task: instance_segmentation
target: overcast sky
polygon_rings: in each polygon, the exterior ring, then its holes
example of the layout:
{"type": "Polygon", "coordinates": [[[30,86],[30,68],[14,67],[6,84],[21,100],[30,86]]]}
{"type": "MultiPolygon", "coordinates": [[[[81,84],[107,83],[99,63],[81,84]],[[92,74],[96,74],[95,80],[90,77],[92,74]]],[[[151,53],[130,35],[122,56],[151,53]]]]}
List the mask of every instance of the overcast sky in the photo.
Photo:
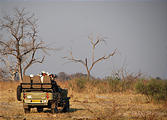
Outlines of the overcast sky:
{"type": "Polygon", "coordinates": [[[117,3],[116,0],[109,0],[98,2],[94,0],[90,2],[75,2],[79,0],[77,0],[70,2],[67,0],[63,2],[51,0],[47,1],[42,0],[38,0],[35,2],[24,0],[26,2],[21,2],[19,0],[15,0],[15,2],[3,2],[6,0],[0,0],[0,17],[6,14],[12,14],[13,8],[26,8],[27,11],[34,13],[39,20],[39,32],[40,38],[48,44],[57,48],[62,48],[61,50],[51,54],[52,55],[48,56],[43,64],[38,64],[34,65],[28,70],[27,74],[33,73],[36,74],[43,70],[45,71],[57,73],[62,71],[70,74],[78,72],[86,73],[85,69],[82,65],[75,63],[66,63],[67,61],[63,60],[61,57],[69,55],[69,50],[72,50],[75,57],[85,59],[86,55],[90,57],[90,44],[88,38],[89,35],[92,34],[96,37],[96,34],[106,37],[106,42],[108,43],[97,47],[95,53],[97,57],[102,56],[111,52],[116,48],[118,49],[117,54],[109,60],[105,62],[101,62],[96,65],[92,71],[92,75],[98,77],[104,77],[111,74],[114,69],[114,71],[124,66],[126,66],[129,72],[135,72],[133,73],[141,72],[148,76],[167,78],[167,0],[146,0],[148,1],[140,0],[136,0],[132,2],[132,0],[120,0],[117,3]]]}

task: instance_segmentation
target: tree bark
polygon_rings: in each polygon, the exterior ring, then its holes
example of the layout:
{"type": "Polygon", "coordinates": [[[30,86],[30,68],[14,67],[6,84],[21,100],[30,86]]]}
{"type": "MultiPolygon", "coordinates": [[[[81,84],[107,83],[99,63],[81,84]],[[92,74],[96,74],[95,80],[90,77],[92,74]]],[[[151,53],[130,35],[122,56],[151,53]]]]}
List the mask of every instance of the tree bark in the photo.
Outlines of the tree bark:
{"type": "Polygon", "coordinates": [[[87,79],[89,82],[90,78],[90,71],[87,71],[87,79]]]}
{"type": "Polygon", "coordinates": [[[23,78],[22,74],[22,70],[21,61],[17,61],[19,62],[18,65],[19,69],[18,67],[19,73],[18,71],[19,75],[19,81],[22,82],[23,78]]]}

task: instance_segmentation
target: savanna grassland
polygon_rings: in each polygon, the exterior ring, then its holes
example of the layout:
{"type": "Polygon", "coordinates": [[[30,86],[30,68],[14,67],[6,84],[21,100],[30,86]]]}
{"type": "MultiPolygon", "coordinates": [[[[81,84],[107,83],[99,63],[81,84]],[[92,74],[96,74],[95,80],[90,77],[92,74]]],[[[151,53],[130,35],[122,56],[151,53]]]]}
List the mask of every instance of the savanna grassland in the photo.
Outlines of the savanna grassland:
{"type": "MultiPolygon", "coordinates": [[[[82,78],[75,78],[68,81],[62,82],[58,81],[58,85],[59,85],[63,88],[68,88],[70,100],[70,111],[66,113],[59,113],[51,114],[49,109],[44,109],[44,112],[38,113],[35,108],[31,109],[31,113],[24,114],[23,106],[21,102],[17,101],[16,96],[16,89],[19,82],[0,82],[0,119],[5,120],[74,120],[105,120],[167,120],[167,108],[166,97],[166,93],[162,93],[161,95],[147,92],[145,91],[149,91],[150,82],[151,80],[146,81],[141,79],[140,82],[133,81],[129,81],[101,80],[95,80],[87,81],[82,78]]],[[[160,89],[156,87],[156,92],[160,89]]],[[[163,86],[167,84],[162,83],[163,86]]],[[[163,88],[162,85],[158,87],[163,88]]],[[[154,82],[154,86],[157,86],[154,82]]],[[[154,87],[151,88],[154,89],[154,87]]]]}

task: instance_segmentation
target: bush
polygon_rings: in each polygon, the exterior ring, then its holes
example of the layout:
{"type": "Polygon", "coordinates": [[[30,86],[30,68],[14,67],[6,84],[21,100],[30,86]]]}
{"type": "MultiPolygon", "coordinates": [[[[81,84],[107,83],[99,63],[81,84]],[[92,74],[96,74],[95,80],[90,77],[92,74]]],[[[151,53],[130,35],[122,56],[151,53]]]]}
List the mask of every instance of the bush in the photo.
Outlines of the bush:
{"type": "Polygon", "coordinates": [[[87,79],[84,77],[80,77],[82,78],[75,78],[69,81],[69,87],[73,89],[72,90],[76,91],[77,92],[82,92],[85,88],[86,82],[87,84],[87,79]]]}
{"type": "Polygon", "coordinates": [[[167,85],[167,82],[163,80],[157,80],[153,79],[149,82],[151,83],[148,83],[147,87],[148,91],[148,95],[149,95],[155,100],[159,100],[157,101],[162,100],[167,100],[167,87],[166,89],[167,85]]]}
{"type": "Polygon", "coordinates": [[[143,80],[139,80],[139,82],[138,80],[135,86],[136,92],[138,93],[145,94],[146,90],[145,88],[146,88],[144,84],[143,80]]]}
{"type": "Polygon", "coordinates": [[[134,79],[129,79],[127,78],[123,80],[115,78],[109,77],[105,80],[107,80],[110,90],[110,91],[115,92],[126,92],[128,90],[133,90],[134,86],[133,88],[134,85],[134,81],[135,83],[134,79]]]}
{"type": "Polygon", "coordinates": [[[81,90],[85,88],[86,80],[83,76],[82,78],[79,78],[75,79],[78,89],[81,90]]]}
{"type": "Polygon", "coordinates": [[[119,92],[120,91],[121,81],[118,79],[113,79],[109,77],[107,80],[109,87],[111,92],[119,92]]]}
{"type": "Polygon", "coordinates": [[[136,79],[132,77],[129,77],[132,79],[125,78],[127,79],[122,80],[118,79],[115,79],[111,77],[108,77],[104,79],[93,79],[88,81],[86,77],[80,77],[76,78],[72,78],[74,79],[68,81],[69,88],[77,92],[91,92],[102,93],[121,92],[125,92],[128,90],[134,90],[138,93],[140,93],[147,96],[147,99],[149,102],[153,100],[158,101],[163,100],[163,101],[167,100],[167,81],[158,79],[152,79],[148,80],[140,79],[136,79]]]}
{"type": "Polygon", "coordinates": [[[136,87],[136,92],[139,93],[146,95],[151,98],[151,100],[159,101],[162,100],[167,100],[167,81],[163,80],[151,79],[152,80],[148,80],[147,83],[143,84],[145,83],[142,81],[138,81],[136,84],[135,89],[136,87]]]}

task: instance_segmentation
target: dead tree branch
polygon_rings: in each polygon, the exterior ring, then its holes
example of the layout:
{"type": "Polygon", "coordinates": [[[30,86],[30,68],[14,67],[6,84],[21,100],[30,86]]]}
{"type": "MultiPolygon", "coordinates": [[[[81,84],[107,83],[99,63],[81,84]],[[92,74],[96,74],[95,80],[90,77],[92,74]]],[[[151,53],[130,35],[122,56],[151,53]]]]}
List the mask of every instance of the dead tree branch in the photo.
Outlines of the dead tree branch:
{"type": "Polygon", "coordinates": [[[72,51],[70,51],[70,56],[66,57],[62,57],[65,59],[69,61],[77,63],[80,63],[86,68],[88,81],[90,78],[90,73],[93,68],[95,65],[96,64],[99,62],[110,58],[116,54],[117,49],[116,49],[111,53],[106,56],[107,55],[105,55],[101,57],[96,60],[95,59],[95,49],[97,45],[104,41],[104,40],[101,36],[101,39],[98,35],[96,38],[95,42],[93,41],[93,37],[89,36],[88,39],[90,40],[92,48],[92,50],[91,63],[89,67],[88,64],[88,58],[85,58],[85,60],[75,58],[73,55],[72,51]]]}

